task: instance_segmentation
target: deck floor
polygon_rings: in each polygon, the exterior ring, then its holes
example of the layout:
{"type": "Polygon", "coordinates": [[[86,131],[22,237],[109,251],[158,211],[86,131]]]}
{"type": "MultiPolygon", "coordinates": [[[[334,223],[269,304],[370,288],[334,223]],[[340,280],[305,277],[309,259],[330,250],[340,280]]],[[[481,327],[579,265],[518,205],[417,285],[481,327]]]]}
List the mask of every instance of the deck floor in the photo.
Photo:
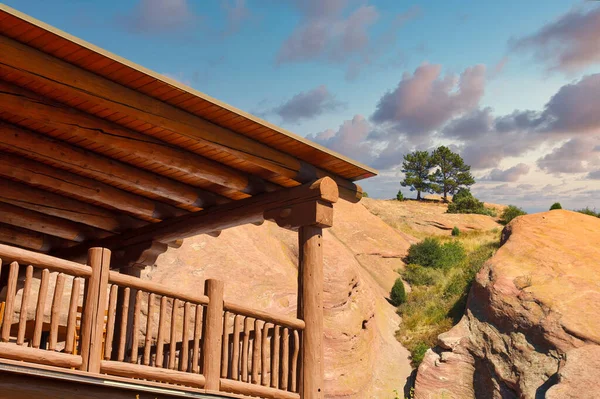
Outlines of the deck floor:
{"type": "Polygon", "coordinates": [[[187,398],[200,399],[245,398],[239,395],[218,393],[209,393],[190,388],[123,378],[115,377],[99,374],[82,373],[82,372],[1,359],[0,364],[0,399],[69,399],[73,398],[106,399],[164,399],[187,398]]]}

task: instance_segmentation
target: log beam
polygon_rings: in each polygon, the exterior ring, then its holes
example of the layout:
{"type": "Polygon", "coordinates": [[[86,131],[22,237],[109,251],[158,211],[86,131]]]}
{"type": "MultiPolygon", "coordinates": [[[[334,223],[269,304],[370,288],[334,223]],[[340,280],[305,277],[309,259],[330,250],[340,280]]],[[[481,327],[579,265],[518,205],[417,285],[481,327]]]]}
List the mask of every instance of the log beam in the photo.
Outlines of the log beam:
{"type": "Polygon", "coordinates": [[[172,204],[196,208],[203,208],[227,200],[208,192],[162,176],[142,170],[94,153],[4,122],[0,122],[0,147],[4,150],[52,164],[67,170],[77,170],[77,173],[107,182],[113,185],[123,185],[129,189],[151,197],[156,196],[172,204]]]}
{"type": "Polygon", "coordinates": [[[72,134],[79,140],[84,138],[90,141],[95,146],[102,145],[103,151],[126,150],[134,152],[137,157],[183,172],[196,178],[205,180],[225,187],[252,195],[267,191],[273,191],[277,189],[276,185],[266,182],[255,176],[245,174],[240,171],[169,144],[144,134],[127,129],[119,125],[66,106],[62,104],[14,85],[0,81],[0,102],[4,111],[33,120],[37,121],[59,132],[72,134]]]}
{"type": "Polygon", "coordinates": [[[273,209],[278,209],[312,201],[320,201],[332,204],[338,200],[338,188],[335,182],[329,178],[324,178],[310,184],[284,189],[271,193],[267,193],[221,205],[188,215],[181,216],[148,226],[122,233],[118,236],[83,244],[67,250],[58,251],[55,255],[63,258],[81,261],[90,246],[96,246],[108,248],[114,251],[141,243],[154,241],[163,242],[168,242],[225,229],[245,224],[258,222],[264,220],[265,213],[273,209]]]}
{"type": "Polygon", "coordinates": [[[133,228],[138,228],[148,223],[128,216],[120,215],[99,207],[26,185],[11,181],[0,179],[0,202],[11,204],[23,208],[35,211],[47,215],[58,217],[116,233],[122,231],[133,228]]]}
{"type": "Polygon", "coordinates": [[[78,98],[113,110],[198,141],[207,146],[219,150],[301,183],[307,183],[326,176],[332,177],[340,187],[341,197],[355,203],[363,196],[360,187],[345,179],[311,165],[292,156],[226,128],[217,125],[174,106],[131,89],[61,60],[2,35],[0,39],[0,54],[4,54],[0,62],[0,67],[27,77],[59,91],[75,92],[78,98]]]}
{"type": "Polygon", "coordinates": [[[3,243],[21,247],[40,252],[47,252],[53,249],[67,248],[74,246],[76,242],[67,240],[41,233],[0,223],[0,243],[3,243]]]}
{"type": "Polygon", "coordinates": [[[6,224],[50,235],[72,241],[79,242],[90,240],[105,238],[111,235],[109,232],[78,223],[18,207],[10,204],[0,202],[0,220],[6,224]]]}
{"type": "Polygon", "coordinates": [[[187,211],[128,192],[98,181],[69,172],[51,167],[45,164],[7,153],[0,152],[0,175],[9,179],[21,182],[48,190],[55,191],[67,196],[83,201],[88,201],[99,204],[110,209],[121,211],[148,221],[155,222],[188,213],[187,211]]]}

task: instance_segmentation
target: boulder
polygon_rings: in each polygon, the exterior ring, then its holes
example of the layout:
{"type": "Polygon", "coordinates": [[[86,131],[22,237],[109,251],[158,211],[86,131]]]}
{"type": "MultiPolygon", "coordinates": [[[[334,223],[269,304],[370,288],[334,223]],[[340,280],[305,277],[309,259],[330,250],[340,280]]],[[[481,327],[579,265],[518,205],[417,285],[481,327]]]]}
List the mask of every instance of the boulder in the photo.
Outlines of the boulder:
{"type": "Polygon", "coordinates": [[[417,373],[415,392],[415,399],[444,397],[449,398],[600,398],[600,371],[598,358],[600,341],[600,231],[600,219],[565,210],[555,211],[517,217],[504,229],[502,237],[503,245],[478,274],[471,290],[466,313],[460,323],[448,332],[439,337],[439,345],[426,356],[417,373]]]}

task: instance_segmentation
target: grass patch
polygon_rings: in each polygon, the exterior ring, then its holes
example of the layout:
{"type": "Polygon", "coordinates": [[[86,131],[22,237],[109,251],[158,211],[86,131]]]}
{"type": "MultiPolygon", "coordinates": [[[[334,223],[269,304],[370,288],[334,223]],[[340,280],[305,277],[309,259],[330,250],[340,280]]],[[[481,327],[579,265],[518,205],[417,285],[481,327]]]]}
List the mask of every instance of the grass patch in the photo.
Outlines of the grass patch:
{"type": "Polygon", "coordinates": [[[426,245],[415,244],[419,257],[409,257],[412,261],[418,259],[427,265],[422,265],[414,262],[406,267],[401,273],[403,279],[412,286],[412,290],[407,296],[406,302],[398,306],[398,312],[403,318],[396,337],[411,353],[413,366],[418,366],[428,348],[435,346],[438,335],[448,330],[459,321],[464,312],[468,292],[476,274],[497,249],[499,245],[499,231],[473,232],[464,232],[458,237],[450,237],[435,239],[437,245],[429,241],[426,245]],[[444,252],[443,248],[450,248],[451,257],[439,254],[444,252]],[[433,263],[431,256],[436,257],[433,263]]]}

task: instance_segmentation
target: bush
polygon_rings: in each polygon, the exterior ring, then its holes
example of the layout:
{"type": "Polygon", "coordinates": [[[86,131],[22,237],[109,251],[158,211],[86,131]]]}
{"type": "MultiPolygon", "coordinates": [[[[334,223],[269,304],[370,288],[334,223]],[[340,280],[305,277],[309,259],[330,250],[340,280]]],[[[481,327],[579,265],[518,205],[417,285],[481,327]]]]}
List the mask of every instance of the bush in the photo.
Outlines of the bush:
{"type": "Polygon", "coordinates": [[[362,196],[364,198],[369,198],[369,194],[365,191],[363,191],[362,196]]]}
{"type": "Polygon", "coordinates": [[[419,342],[411,352],[412,363],[414,367],[418,367],[423,360],[425,354],[429,348],[427,344],[423,342],[419,342]]]}
{"type": "Polygon", "coordinates": [[[562,209],[562,207],[560,203],[558,202],[554,203],[550,208],[550,210],[562,209]]]}
{"type": "Polygon", "coordinates": [[[436,269],[421,266],[417,264],[409,264],[402,272],[402,276],[405,281],[412,286],[430,286],[434,285],[442,279],[443,279],[443,273],[436,269]]]}
{"type": "Polygon", "coordinates": [[[502,221],[507,224],[515,218],[519,216],[526,215],[527,213],[522,209],[514,205],[509,205],[503,212],[501,216],[502,221]]]}
{"type": "Polygon", "coordinates": [[[484,203],[475,198],[469,190],[462,188],[453,196],[453,202],[448,205],[447,213],[462,214],[481,214],[491,216],[496,216],[495,210],[485,207],[484,203]]]}
{"type": "Polygon", "coordinates": [[[390,300],[394,306],[399,306],[404,303],[405,303],[407,298],[403,282],[401,278],[397,278],[391,290],[390,295],[390,300]]]}
{"type": "Polygon", "coordinates": [[[408,251],[408,254],[406,259],[406,263],[411,264],[417,264],[426,267],[434,267],[436,263],[438,263],[442,256],[442,251],[441,246],[438,240],[433,238],[426,238],[425,240],[419,243],[411,245],[408,251]]]}
{"type": "Polygon", "coordinates": [[[460,231],[458,227],[456,226],[454,226],[452,230],[452,236],[456,236],[454,237],[460,236],[460,231]]]}
{"type": "Polygon", "coordinates": [[[400,189],[397,194],[396,199],[399,201],[403,201],[404,199],[403,193],[402,193],[400,189]]]}
{"type": "Polygon", "coordinates": [[[423,241],[413,245],[409,248],[406,260],[408,264],[417,264],[425,267],[442,268],[446,268],[451,267],[459,263],[465,259],[465,251],[461,243],[457,241],[452,241],[441,245],[438,239],[432,238],[427,238],[423,241]]]}
{"type": "Polygon", "coordinates": [[[596,212],[595,209],[593,210],[588,207],[575,211],[577,212],[591,216],[596,217],[600,217],[600,212],[596,212]]]}
{"type": "Polygon", "coordinates": [[[442,256],[438,264],[440,268],[449,268],[457,265],[462,262],[466,259],[466,253],[464,248],[462,244],[458,241],[449,241],[442,245],[442,256]]]}

